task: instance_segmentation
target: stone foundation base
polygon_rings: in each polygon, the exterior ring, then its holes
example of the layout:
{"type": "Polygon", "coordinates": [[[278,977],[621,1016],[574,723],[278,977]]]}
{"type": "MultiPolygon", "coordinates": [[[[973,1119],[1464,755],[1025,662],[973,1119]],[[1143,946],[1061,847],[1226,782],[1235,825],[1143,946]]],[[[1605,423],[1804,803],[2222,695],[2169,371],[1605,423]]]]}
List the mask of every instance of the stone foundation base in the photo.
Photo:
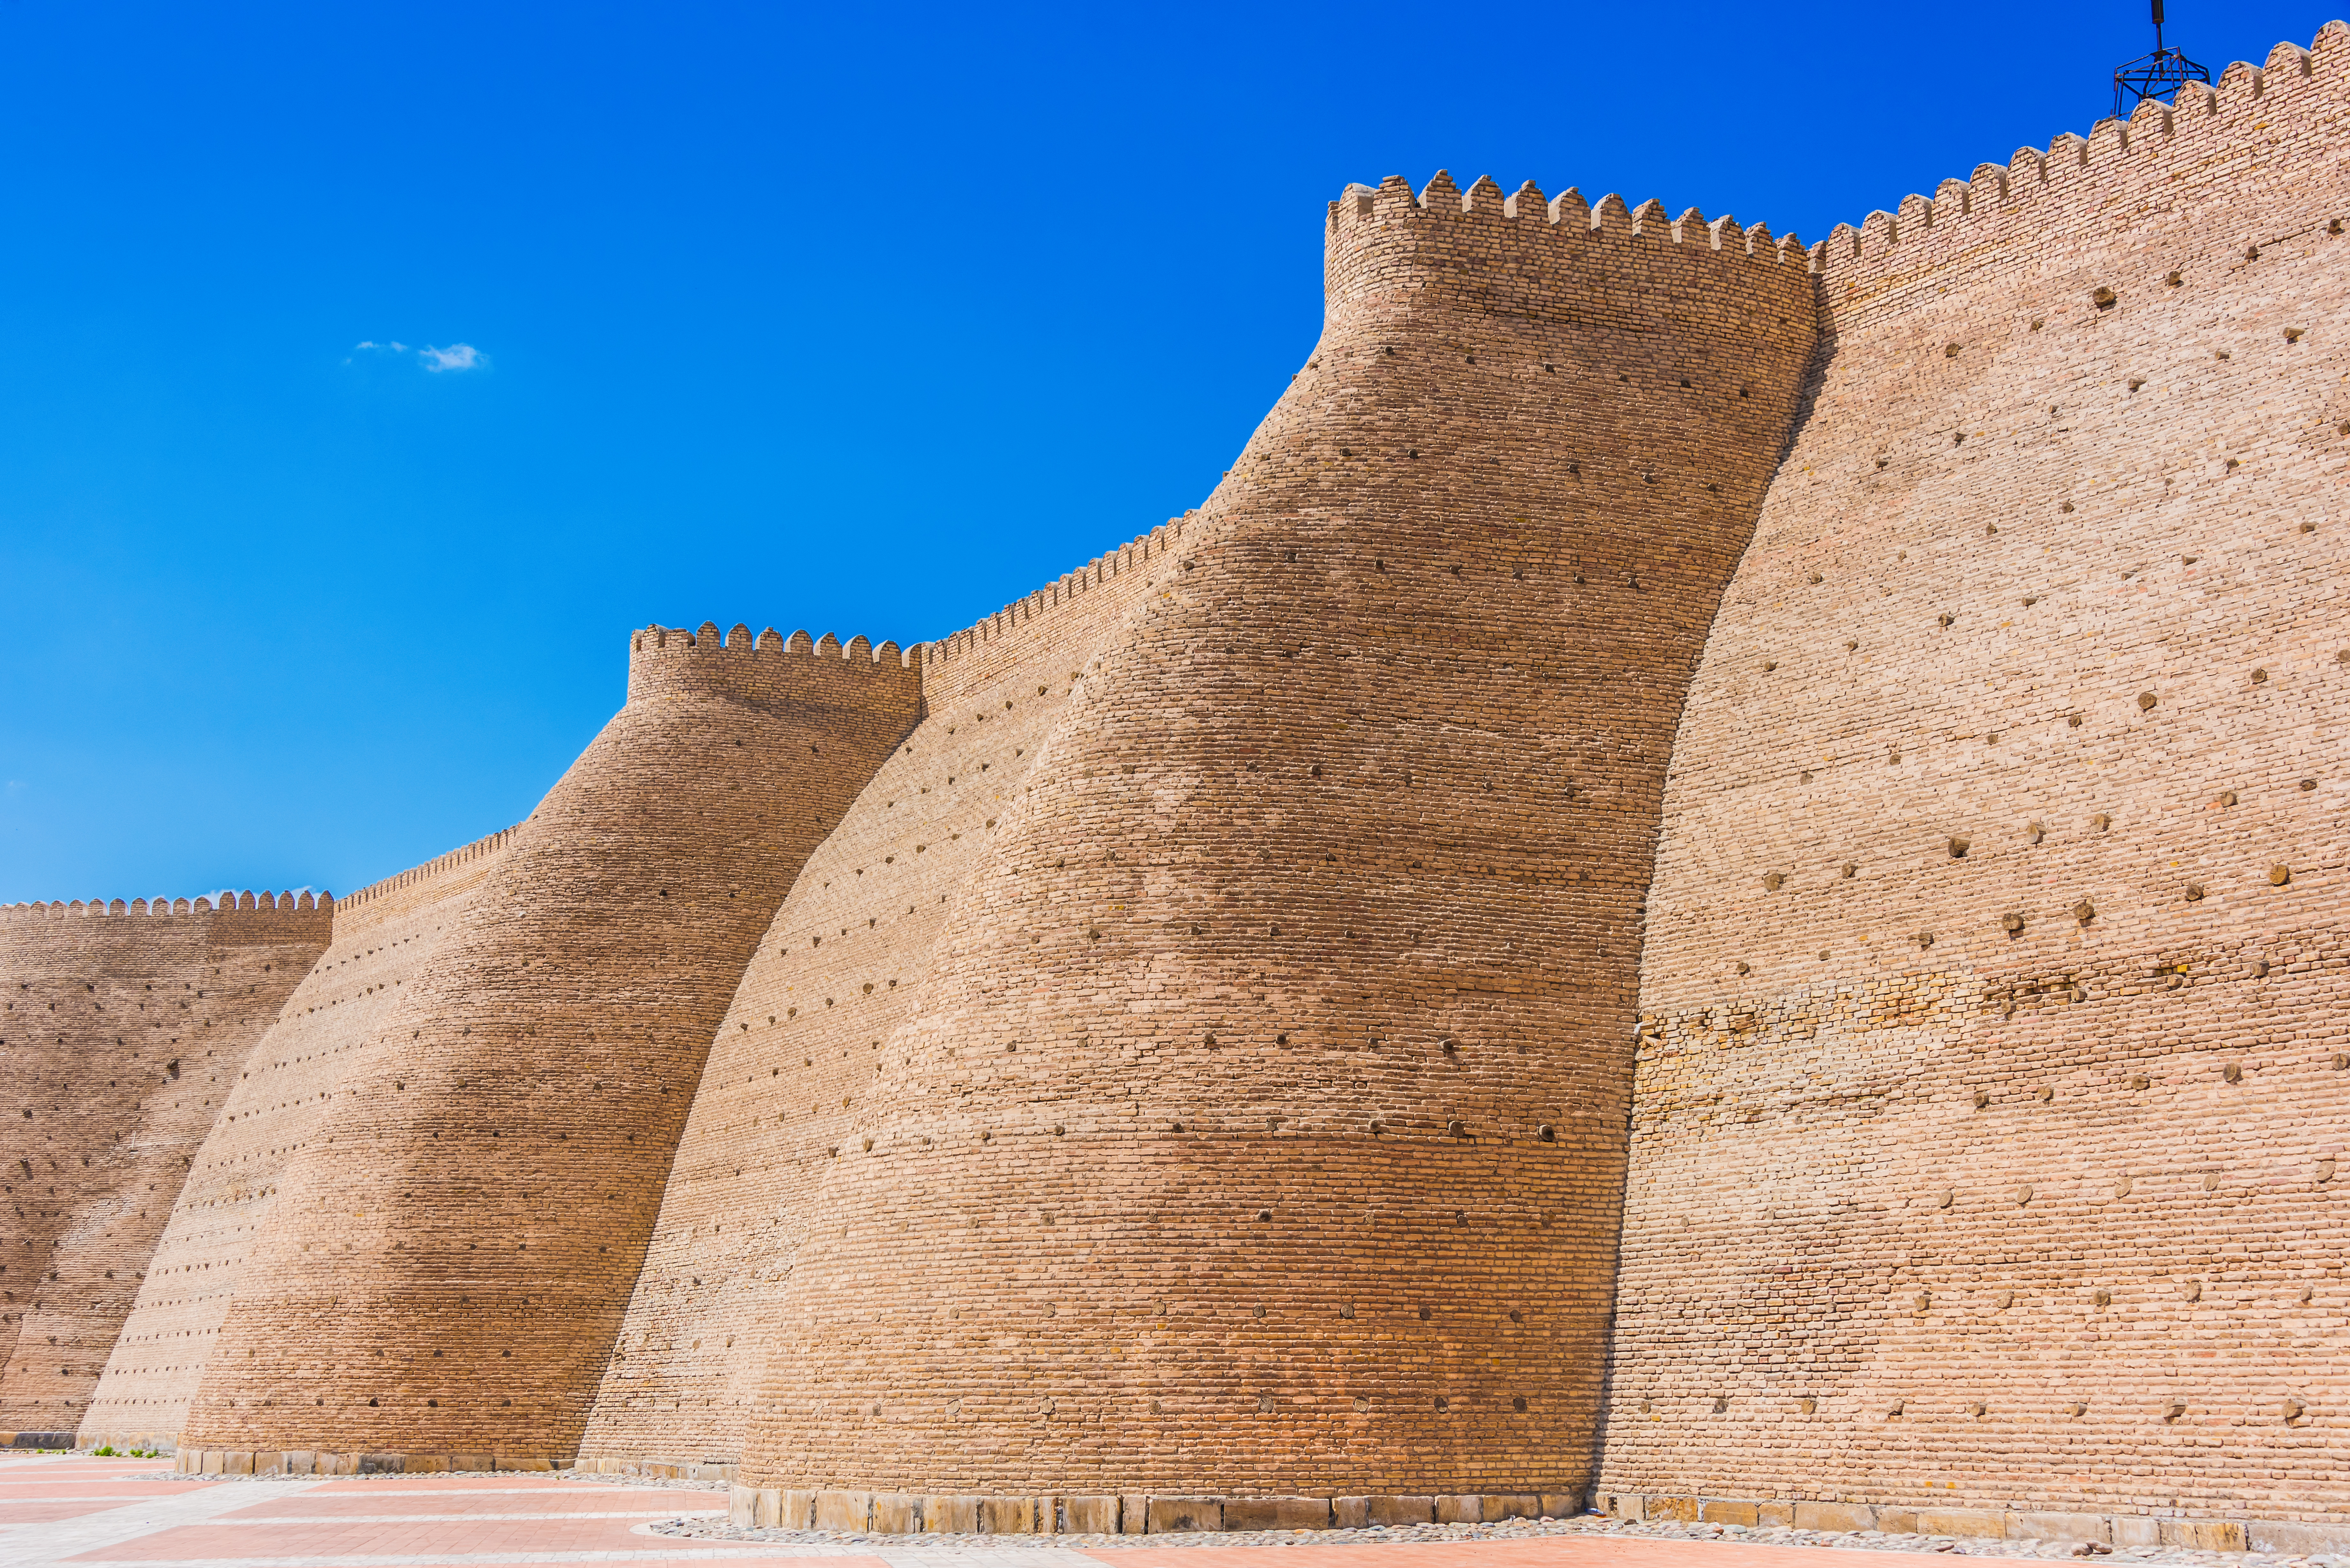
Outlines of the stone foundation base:
{"type": "Polygon", "coordinates": [[[2213,1551],[2303,1553],[2350,1550],[2350,1517],[2337,1521],[2296,1521],[2030,1511],[1935,1504],[1914,1508],[1877,1504],[1601,1492],[1594,1499],[1600,1511],[1627,1521],[1688,1521],[1839,1532],[1861,1531],[2012,1540],[2095,1542],[2114,1547],[2162,1546],[2213,1551]]]}
{"type": "Polygon", "coordinates": [[[712,1460],[679,1460],[580,1456],[570,1466],[577,1473],[636,1476],[711,1482],[733,1482],[739,1479],[739,1466],[732,1461],[712,1460]]]}
{"type": "Polygon", "coordinates": [[[25,1431],[0,1433],[0,1447],[28,1449],[69,1449],[75,1447],[75,1433],[71,1431],[25,1431]]]}
{"type": "Polygon", "coordinates": [[[464,1453],[332,1452],[317,1450],[224,1450],[182,1448],[174,1456],[178,1473],[211,1475],[348,1475],[505,1470],[510,1471],[545,1471],[569,1469],[572,1461],[542,1455],[484,1452],[464,1453]]]}
{"type": "Polygon", "coordinates": [[[1569,1517],[1584,1511],[1578,1494],[1481,1494],[1340,1497],[1241,1497],[1121,1494],[1007,1498],[756,1488],[735,1484],[730,1490],[730,1521],[737,1525],[871,1533],[1129,1534],[1272,1530],[1308,1530],[1569,1517]]]}

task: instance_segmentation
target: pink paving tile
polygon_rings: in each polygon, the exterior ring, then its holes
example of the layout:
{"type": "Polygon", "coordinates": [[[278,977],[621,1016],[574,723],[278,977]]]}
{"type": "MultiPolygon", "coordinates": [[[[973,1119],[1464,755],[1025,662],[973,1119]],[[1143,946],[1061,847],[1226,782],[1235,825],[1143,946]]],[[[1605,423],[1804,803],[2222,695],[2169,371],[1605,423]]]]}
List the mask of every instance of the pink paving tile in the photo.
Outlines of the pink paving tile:
{"type": "Polygon", "coordinates": [[[111,1500],[100,1499],[69,1500],[27,1499],[11,1500],[0,1499],[0,1525],[13,1525],[54,1522],[113,1509],[132,1499],[111,1500]]]}
{"type": "MultiPolygon", "coordinates": [[[[567,1481],[545,1472],[504,1472],[493,1474],[424,1474],[395,1476],[332,1478],[325,1480],[323,1489],[335,1491],[407,1490],[411,1489],[457,1490],[557,1489],[592,1483],[567,1481]]],[[[634,1488],[644,1491],[663,1489],[634,1488]]]]}
{"type": "Polygon", "coordinates": [[[24,1498],[65,1499],[103,1496],[126,1501],[145,1497],[173,1495],[186,1484],[168,1481],[109,1481],[95,1480],[58,1480],[43,1483],[0,1484],[0,1501],[24,1498]]]}
{"type": "Polygon", "coordinates": [[[484,1514],[592,1512],[627,1513],[635,1518],[662,1518],[688,1512],[726,1510],[727,1494],[676,1490],[603,1489],[574,1486],[519,1492],[379,1488],[328,1490],[324,1488],[216,1516],[226,1524],[251,1514],[279,1518],[298,1516],[327,1521],[344,1516],[376,1514],[484,1514]]]}
{"type": "Polygon", "coordinates": [[[339,1522],[325,1520],[280,1526],[224,1521],[169,1528],[130,1542],[108,1546],[68,1561],[104,1560],[117,1562],[217,1558],[297,1558],[348,1554],[480,1555],[497,1552],[597,1552],[661,1550],[629,1531],[650,1514],[628,1518],[605,1520],[444,1521],[339,1522]]]}
{"type": "MultiPolygon", "coordinates": [[[[762,1553],[754,1546],[746,1544],[735,1548],[738,1552],[714,1563],[712,1559],[647,1559],[627,1564],[625,1568],[888,1568],[883,1559],[873,1556],[779,1557],[762,1553]]],[[[468,1561],[463,1568],[546,1568],[545,1564],[468,1561]]],[[[711,1541],[693,1541],[683,1544],[697,1551],[724,1546],[726,1542],[711,1541]]],[[[640,1545],[638,1550],[659,1550],[657,1546],[640,1545]]]]}

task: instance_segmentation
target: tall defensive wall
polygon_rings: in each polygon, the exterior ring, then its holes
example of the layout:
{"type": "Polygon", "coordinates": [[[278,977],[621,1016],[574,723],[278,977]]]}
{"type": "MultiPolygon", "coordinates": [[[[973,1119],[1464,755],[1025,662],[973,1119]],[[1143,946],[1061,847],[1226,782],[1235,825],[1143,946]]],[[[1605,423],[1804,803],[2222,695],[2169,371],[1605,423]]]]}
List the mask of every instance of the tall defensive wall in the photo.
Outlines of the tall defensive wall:
{"type": "MultiPolygon", "coordinates": [[[[1786,434],[1813,345],[1811,283],[1800,251],[1701,220],[1438,179],[1418,198],[1401,180],[1351,191],[1329,211],[1326,333],[1286,394],[1090,659],[983,680],[931,720],[972,726],[902,770],[913,788],[993,765],[1024,708],[1050,731],[1006,800],[964,805],[954,824],[981,841],[941,903],[919,993],[859,1039],[775,1023],[777,1043],[818,1039],[864,1078],[820,1159],[788,1160],[789,1127],[764,1129],[782,1183],[754,1220],[792,1213],[788,1260],[754,1285],[768,1331],[742,1467],[776,1512],[825,1490],[832,1522],[978,1520],[1116,1519],[1121,1494],[1181,1494],[1228,1521],[1351,1494],[1575,1494],[1588,1478],[1613,1268],[1642,901],[1679,695],[1786,434]]],[[[842,1000],[829,964],[814,898],[779,921],[772,981],[842,1000]]],[[[858,807],[877,846],[903,795],[881,787],[858,807]]]]}
{"type": "Polygon", "coordinates": [[[117,1332],[130,1309],[193,1152],[213,1125],[244,1056],[327,943],[332,907],[310,894],[211,898],[12,906],[0,909],[0,1180],[13,1217],[0,1248],[0,1431],[69,1434],[79,1426],[117,1332]]]}
{"type": "Polygon", "coordinates": [[[254,1231],[186,1417],[185,1442],[203,1449],[453,1453],[470,1459],[569,1458],[576,1448],[643,1251],[704,1054],[752,951],[802,862],[920,716],[920,666],[895,649],[704,628],[698,634],[651,628],[630,639],[628,701],[513,837],[389,1006],[276,1179],[268,1223],[254,1231]]]}
{"type": "Polygon", "coordinates": [[[447,932],[461,924],[471,896],[500,861],[518,829],[509,827],[347,897],[333,905],[333,941],[296,987],[276,1021],[230,1074],[202,1145],[194,1150],[135,1305],[114,1340],[78,1434],[83,1445],[177,1446],[232,1301],[246,1284],[245,1262],[275,1213],[276,1193],[288,1166],[313,1147],[319,1126],[352,1082],[382,1066],[394,1046],[384,1027],[399,999],[424,975],[447,932]]]}
{"type": "MultiPolygon", "coordinates": [[[[2350,1092],[2343,703],[2349,699],[2350,250],[2342,123],[2350,101],[2350,29],[2333,22],[2314,40],[2042,151],[2029,149],[1830,237],[1820,254],[1824,374],[1709,641],[1675,748],[1641,988],[1642,1029],[1602,1486],[1624,1509],[1849,1522],[2238,1546],[2185,1517],[2339,1521],[2350,1501],[2338,1450],[2350,1413],[2342,1151],[2350,1092]]],[[[2254,1526],[2253,1544],[2307,1545],[2282,1526],[2254,1526]]]]}
{"type": "Polygon", "coordinates": [[[2350,28],[2318,39],[1802,247],[1727,222],[1449,182],[1351,188],[1328,213],[1325,335],[1208,504],[917,658],[704,628],[634,639],[629,704],[525,826],[338,912],[334,943],[224,1091],[84,1432],[177,1433],[214,1464],[708,1463],[740,1470],[739,1513],[765,1523],[999,1531],[1364,1522],[1607,1505],[1627,1514],[2291,1549],[2337,1540],[2350,1489],[2330,1459],[2349,1400],[2338,1133],[2350,1088],[2339,703],[2350,691],[2342,487],[2350,473],[2350,196],[2342,162],[2350,28]]]}

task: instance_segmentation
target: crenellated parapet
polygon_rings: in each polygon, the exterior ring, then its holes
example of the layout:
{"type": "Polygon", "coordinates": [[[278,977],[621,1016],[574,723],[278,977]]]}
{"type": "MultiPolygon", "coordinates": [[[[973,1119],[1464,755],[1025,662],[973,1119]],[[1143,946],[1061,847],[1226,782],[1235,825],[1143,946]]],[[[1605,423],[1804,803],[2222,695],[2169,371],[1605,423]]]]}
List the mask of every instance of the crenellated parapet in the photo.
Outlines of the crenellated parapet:
{"type": "Polygon", "coordinates": [[[902,649],[889,639],[876,646],[860,634],[843,645],[830,632],[816,639],[802,629],[785,637],[771,627],[755,635],[741,623],[723,635],[713,622],[704,622],[698,631],[652,625],[630,634],[628,700],[631,703],[685,698],[718,697],[764,707],[785,708],[811,704],[860,708],[904,706],[910,721],[920,702],[922,659],[920,647],[902,649]]]}
{"type": "MultiPolygon", "coordinates": [[[[2041,249],[2091,232],[2134,231],[2175,215],[2178,181],[2207,182],[2219,164],[2238,198],[2221,204],[2198,203],[2191,215],[2195,247],[2229,258],[2293,232],[2272,203],[2247,204],[2249,191],[2303,160],[2314,160],[2327,177],[2296,183],[2313,222],[2337,223],[2349,205],[2332,172],[2340,144],[2335,122],[2350,96],[2350,27],[2337,19],[2321,28],[2308,48],[2281,41],[2262,65],[2235,61],[2211,84],[2187,84],[2170,102],[2144,99],[2128,119],[2100,119],[2085,137],[2064,132],[2043,148],[2019,147],[2005,163],[1980,163],[1966,179],[1943,179],[1931,197],[1915,193],[1855,224],[1838,223],[1812,252],[1812,268],[1821,278],[1823,309],[1850,309],[1950,282],[1950,269],[1974,263],[2017,269],[2041,249]]],[[[2170,287],[2183,256],[2149,245],[2138,255],[2142,273],[2096,285],[2115,290],[2170,287]]]]}
{"type": "Polygon", "coordinates": [[[1060,638],[1073,628],[1072,617],[1093,618],[1119,613],[1143,590],[1154,568],[1181,545],[1191,513],[1187,513],[1093,560],[949,637],[920,646],[925,658],[925,693],[932,707],[993,679],[1005,666],[1023,658],[1044,639],[1060,638]]]}
{"type": "Polygon", "coordinates": [[[332,893],[247,891],[194,898],[147,898],[17,903],[0,906],[0,919],[18,920],[85,919],[263,916],[314,918],[330,922],[335,904],[332,893]]]}
{"type": "MultiPolygon", "coordinates": [[[[1637,297],[1645,313],[1667,312],[1697,326],[1718,320],[1724,298],[1750,297],[1809,313],[1813,259],[1793,234],[1775,237],[1765,223],[1746,227],[1729,216],[1708,221],[1693,205],[1676,217],[1653,198],[1633,209],[1611,193],[1592,205],[1573,187],[1551,199],[1530,181],[1508,195],[1488,176],[1462,190],[1441,170],[1418,192],[1396,175],[1373,187],[1355,183],[1329,205],[1326,233],[1326,306],[1332,320],[1375,302],[1416,311],[1439,304],[1493,315],[1496,331],[1513,315],[1570,322],[1612,313],[1637,297]]],[[[1441,347],[1472,354],[1478,344],[1467,339],[1441,347]]]]}

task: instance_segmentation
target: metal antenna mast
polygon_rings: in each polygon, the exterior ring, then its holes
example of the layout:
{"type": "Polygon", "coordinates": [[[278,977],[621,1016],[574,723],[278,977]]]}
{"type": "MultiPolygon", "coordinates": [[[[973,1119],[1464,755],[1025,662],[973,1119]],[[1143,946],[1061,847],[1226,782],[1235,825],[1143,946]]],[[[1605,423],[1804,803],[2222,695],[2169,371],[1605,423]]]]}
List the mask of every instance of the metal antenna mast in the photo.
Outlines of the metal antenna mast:
{"type": "Polygon", "coordinates": [[[2151,0],[2151,17],[2155,31],[2155,51],[2117,67],[2114,75],[2114,118],[2124,119],[2143,99],[2168,99],[2178,88],[2190,81],[2209,84],[2211,78],[2208,68],[2188,58],[2181,51],[2164,47],[2164,0],[2151,0]]]}

